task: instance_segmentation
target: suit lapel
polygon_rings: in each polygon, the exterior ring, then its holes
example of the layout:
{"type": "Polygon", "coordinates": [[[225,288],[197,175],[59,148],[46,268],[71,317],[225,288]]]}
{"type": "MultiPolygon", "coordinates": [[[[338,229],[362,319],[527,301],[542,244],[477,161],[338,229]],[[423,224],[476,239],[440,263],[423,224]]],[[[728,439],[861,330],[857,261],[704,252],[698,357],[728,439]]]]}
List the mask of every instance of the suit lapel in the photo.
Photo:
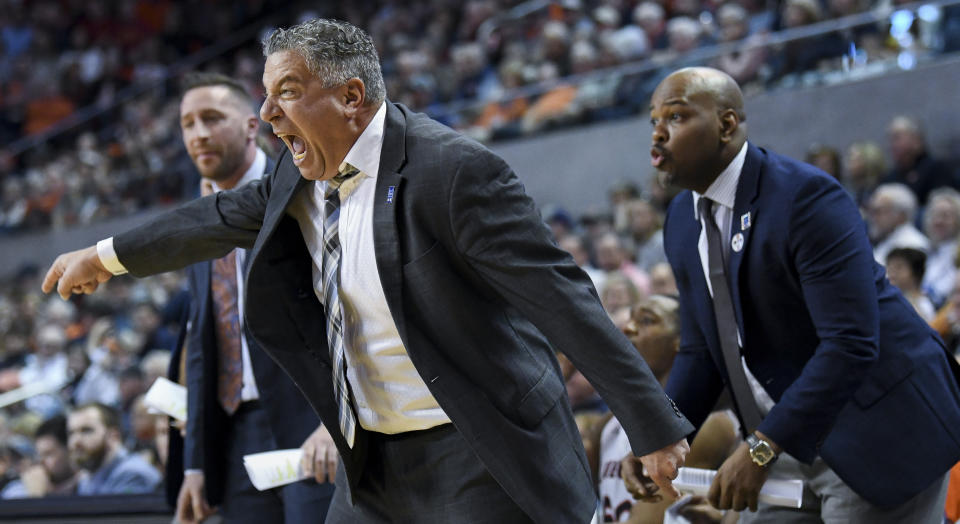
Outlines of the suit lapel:
{"type": "Polygon", "coordinates": [[[407,337],[403,313],[401,248],[398,228],[398,215],[403,197],[403,177],[399,172],[405,161],[405,116],[392,103],[388,102],[383,143],[375,193],[373,222],[374,226],[374,249],[380,278],[385,297],[401,338],[406,343],[407,337]]]}
{"type": "MultiPolygon", "coordinates": [[[[289,151],[285,149],[277,160],[277,171],[274,176],[273,181],[274,186],[271,191],[271,197],[268,201],[267,211],[256,244],[262,243],[273,236],[289,205],[296,194],[309,182],[301,176],[298,170],[289,159],[289,151]],[[270,202],[275,200],[274,194],[280,194],[279,205],[271,207],[270,202]]],[[[255,245],[253,252],[258,253],[262,245],[255,245]]]]}
{"type": "Polygon", "coordinates": [[[747,252],[752,235],[753,223],[757,220],[759,177],[763,161],[762,152],[753,145],[748,144],[748,150],[738,183],[729,241],[734,245],[740,244],[740,249],[730,249],[729,271],[732,299],[743,345],[744,331],[740,292],[740,269],[743,259],[747,252]],[[737,240],[736,235],[742,235],[742,240],[737,240]]]}

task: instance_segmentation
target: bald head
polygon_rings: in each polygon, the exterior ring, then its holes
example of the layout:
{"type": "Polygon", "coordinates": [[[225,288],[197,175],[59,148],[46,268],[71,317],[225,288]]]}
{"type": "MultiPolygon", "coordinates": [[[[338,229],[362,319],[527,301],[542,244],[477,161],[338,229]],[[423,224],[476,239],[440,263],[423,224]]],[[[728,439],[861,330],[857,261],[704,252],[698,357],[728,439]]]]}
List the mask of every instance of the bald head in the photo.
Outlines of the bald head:
{"type": "Polygon", "coordinates": [[[747,119],[744,111],[743,96],[740,88],[734,79],[724,72],[716,69],[705,67],[689,67],[671,73],[660,85],[664,85],[669,81],[685,86],[685,95],[690,96],[702,96],[709,97],[716,106],[717,110],[721,111],[729,109],[735,111],[741,124],[747,119]]]}

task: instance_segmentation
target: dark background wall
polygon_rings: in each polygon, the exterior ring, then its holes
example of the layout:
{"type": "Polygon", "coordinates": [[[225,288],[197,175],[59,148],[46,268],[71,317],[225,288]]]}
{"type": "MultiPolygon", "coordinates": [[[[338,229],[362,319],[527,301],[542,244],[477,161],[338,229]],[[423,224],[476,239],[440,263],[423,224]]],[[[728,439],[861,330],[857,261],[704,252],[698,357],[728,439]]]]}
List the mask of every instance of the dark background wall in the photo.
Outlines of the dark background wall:
{"type": "MultiPolygon", "coordinates": [[[[925,125],[931,150],[936,154],[960,160],[960,57],[911,70],[841,84],[798,90],[783,90],[746,98],[749,135],[754,143],[797,158],[813,143],[830,145],[841,150],[854,141],[868,139],[876,141],[885,147],[885,126],[894,115],[905,113],[919,117],[925,125]]],[[[653,173],[649,163],[650,126],[646,115],[637,118],[561,131],[533,138],[494,144],[492,148],[509,162],[539,205],[558,204],[575,215],[607,208],[607,193],[612,186],[625,179],[644,185],[653,173]]],[[[25,263],[34,263],[44,268],[62,251],[82,248],[157,213],[153,211],[82,228],[0,239],[0,276],[10,275],[25,263]]]]}

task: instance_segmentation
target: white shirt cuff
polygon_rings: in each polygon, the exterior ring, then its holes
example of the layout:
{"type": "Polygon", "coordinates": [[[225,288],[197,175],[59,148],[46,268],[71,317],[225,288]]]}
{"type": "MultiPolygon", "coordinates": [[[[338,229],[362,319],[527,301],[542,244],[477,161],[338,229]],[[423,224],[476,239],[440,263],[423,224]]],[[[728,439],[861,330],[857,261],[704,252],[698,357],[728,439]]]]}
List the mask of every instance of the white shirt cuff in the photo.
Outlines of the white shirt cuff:
{"type": "Polygon", "coordinates": [[[184,471],[184,475],[195,475],[200,474],[201,476],[204,472],[200,469],[187,469],[184,471]]]}
{"type": "Polygon", "coordinates": [[[113,236],[104,240],[100,240],[97,244],[97,253],[100,260],[106,269],[114,275],[121,275],[129,272],[120,262],[114,248],[113,241],[113,236]]]}

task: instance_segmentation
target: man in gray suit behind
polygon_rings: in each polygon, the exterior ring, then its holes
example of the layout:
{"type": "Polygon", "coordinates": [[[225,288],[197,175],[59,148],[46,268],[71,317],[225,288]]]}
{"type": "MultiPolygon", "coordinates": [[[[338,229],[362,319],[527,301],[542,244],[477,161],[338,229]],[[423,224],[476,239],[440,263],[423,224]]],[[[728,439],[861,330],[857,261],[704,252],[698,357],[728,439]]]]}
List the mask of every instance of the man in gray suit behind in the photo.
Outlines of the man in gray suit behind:
{"type": "Polygon", "coordinates": [[[666,395],[631,344],[608,319],[587,276],[553,242],[534,205],[510,167],[486,148],[407,108],[387,101],[375,46],[365,32],[342,21],[314,20],[274,33],[264,42],[266,98],[260,116],[288,146],[273,173],[244,187],[188,203],[144,225],[90,247],[59,256],[42,285],[61,294],[90,293],[114,274],[147,275],[222,256],[236,246],[250,249],[245,318],[250,333],[289,374],[319,414],[334,443],[316,458],[338,485],[327,522],[525,522],[586,522],[596,508],[592,480],[553,351],[563,351],[595,386],[624,427],[634,451],[661,490],[676,494],[671,482],[684,460],[692,427],[666,395]]]}

